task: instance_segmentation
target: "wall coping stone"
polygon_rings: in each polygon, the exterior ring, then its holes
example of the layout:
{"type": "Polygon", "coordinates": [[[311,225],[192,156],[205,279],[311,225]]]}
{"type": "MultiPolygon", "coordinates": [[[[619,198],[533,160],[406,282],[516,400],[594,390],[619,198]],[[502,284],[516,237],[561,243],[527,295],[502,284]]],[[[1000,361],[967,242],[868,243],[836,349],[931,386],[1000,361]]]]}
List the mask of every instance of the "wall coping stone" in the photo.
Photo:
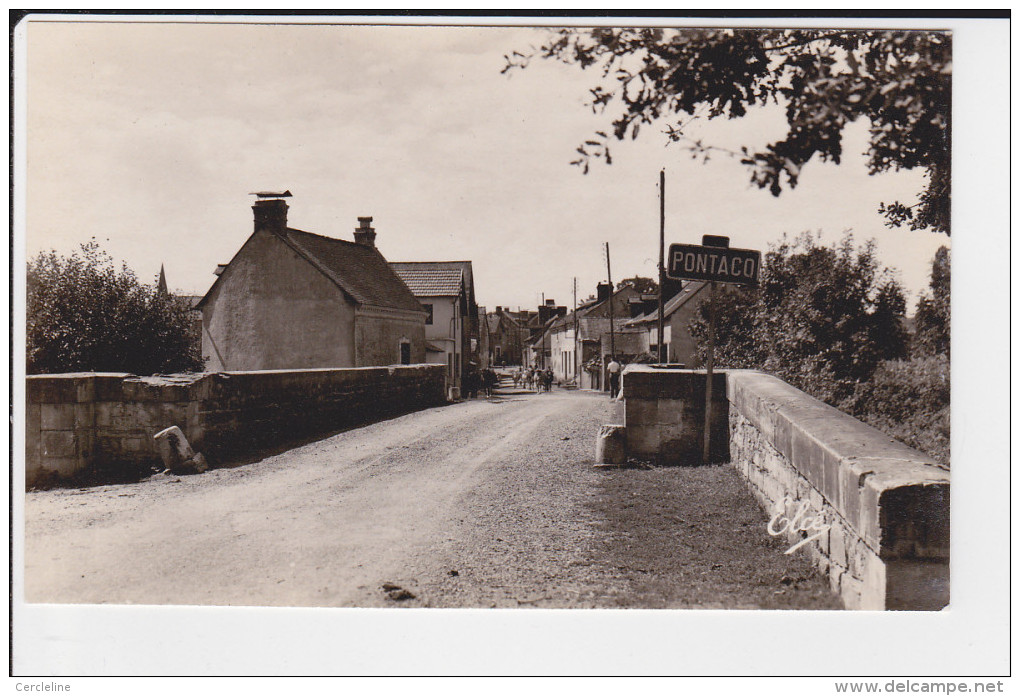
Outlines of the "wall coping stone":
{"type": "Polygon", "coordinates": [[[767,437],[773,444],[823,496],[834,509],[856,529],[865,543],[883,558],[920,557],[938,559],[949,558],[949,470],[922,453],[896,441],[884,433],[814,398],[773,376],[754,370],[727,370],[726,393],[730,404],[767,437]],[[919,505],[928,511],[926,515],[910,514],[919,505]]]}

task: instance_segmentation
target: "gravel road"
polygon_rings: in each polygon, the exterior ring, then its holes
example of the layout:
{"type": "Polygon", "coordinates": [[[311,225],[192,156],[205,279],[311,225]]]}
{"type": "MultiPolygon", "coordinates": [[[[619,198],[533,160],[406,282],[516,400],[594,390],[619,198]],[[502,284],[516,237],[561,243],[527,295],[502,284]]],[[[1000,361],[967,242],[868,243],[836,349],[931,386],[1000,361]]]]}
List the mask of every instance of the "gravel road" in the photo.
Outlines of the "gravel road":
{"type": "Polygon", "coordinates": [[[293,606],[448,607],[839,608],[802,553],[787,557],[765,530],[766,518],[730,467],[593,469],[594,440],[600,423],[622,421],[605,395],[557,390],[545,394],[512,393],[426,410],[355,429],[246,465],[182,477],[161,474],[139,483],[26,494],[25,586],[28,602],[293,606]]]}

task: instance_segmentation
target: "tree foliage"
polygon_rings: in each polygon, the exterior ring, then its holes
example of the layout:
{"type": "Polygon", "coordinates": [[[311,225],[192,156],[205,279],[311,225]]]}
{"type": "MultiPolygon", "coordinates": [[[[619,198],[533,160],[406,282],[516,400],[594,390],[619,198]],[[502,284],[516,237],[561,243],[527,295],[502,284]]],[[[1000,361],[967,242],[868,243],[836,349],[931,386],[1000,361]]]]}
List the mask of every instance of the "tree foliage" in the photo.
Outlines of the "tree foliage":
{"type": "Polygon", "coordinates": [[[578,148],[577,164],[587,172],[593,157],[611,163],[610,139],[636,138],[642,126],[662,121],[671,140],[686,142],[696,158],[723,149],[689,138],[685,131],[693,118],[740,118],[753,108],[775,103],[784,107],[789,130],[784,138],[761,149],[742,148],[736,155],[751,171],[751,182],[778,197],[784,186],[796,187],[803,166],[816,155],[823,161],[841,162],[843,128],[862,117],[870,122],[869,173],[891,170],[924,168],[928,182],[914,205],[895,201],[881,205],[888,225],[950,233],[951,37],[946,33],[922,31],[618,28],[560,29],[539,48],[507,55],[504,71],[527,66],[535,56],[601,71],[602,82],[591,91],[590,106],[598,113],[613,112],[611,135],[600,130],[578,148]]]}
{"type": "Polygon", "coordinates": [[[131,270],[125,267],[118,270],[111,259],[92,239],[69,257],[62,257],[53,252],[41,253],[29,262],[27,273],[27,372],[31,374],[88,371],[126,372],[141,375],[199,370],[204,366],[200,349],[190,334],[189,301],[157,291],[155,286],[142,285],[131,270]]]}
{"type": "MultiPolygon", "coordinates": [[[[804,234],[792,244],[784,242],[765,253],[760,288],[716,292],[716,364],[722,367],[752,368],[765,370],[833,405],[850,396],[858,383],[868,380],[882,361],[906,357],[907,336],[902,324],[905,308],[904,293],[889,271],[879,267],[872,243],[858,249],[848,233],[838,245],[820,246],[812,236],[804,234]]],[[[703,357],[705,353],[708,333],[706,303],[702,303],[690,327],[703,357]]]]}
{"type": "Polygon", "coordinates": [[[945,246],[938,248],[933,262],[929,286],[932,293],[921,297],[918,303],[915,318],[914,352],[919,355],[950,355],[950,252],[945,246]]]}
{"type": "Polygon", "coordinates": [[[908,360],[894,360],[882,362],[868,381],[858,384],[850,397],[838,404],[839,408],[914,448],[924,451],[940,463],[948,466],[950,462],[950,363],[948,355],[943,353],[929,356],[915,356],[908,360]]]}
{"type": "Polygon", "coordinates": [[[650,278],[639,276],[622,279],[616,285],[616,290],[620,290],[626,287],[632,287],[638,292],[642,294],[653,294],[658,292],[658,282],[650,278]]]}

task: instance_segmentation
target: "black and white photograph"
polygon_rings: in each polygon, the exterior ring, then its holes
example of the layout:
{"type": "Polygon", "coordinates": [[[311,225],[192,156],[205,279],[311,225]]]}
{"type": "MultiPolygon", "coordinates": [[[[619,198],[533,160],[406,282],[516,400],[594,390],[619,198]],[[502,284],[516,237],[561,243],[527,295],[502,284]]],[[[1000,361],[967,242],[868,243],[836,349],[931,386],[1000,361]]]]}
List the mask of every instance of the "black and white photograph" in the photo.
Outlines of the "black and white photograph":
{"type": "Polygon", "coordinates": [[[1008,577],[1008,389],[991,397],[1008,373],[1008,107],[1006,78],[984,68],[996,57],[1008,73],[1009,12],[996,18],[439,16],[29,14],[12,26],[11,459],[12,676],[347,674],[1007,675],[1008,577]],[[273,642],[318,644],[278,663],[258,632],[278,625],[273,642]],[[192,642],[201,625],[207,642],[239,641],[218,663],[192,642]],[[931,654],[894,657],[890,647],[926,640],[931,654]],[[975,126],[975,94],[988,97],[986,127],[975,126]],[[962,650],[962,625],[990,624],[962,650]]]}

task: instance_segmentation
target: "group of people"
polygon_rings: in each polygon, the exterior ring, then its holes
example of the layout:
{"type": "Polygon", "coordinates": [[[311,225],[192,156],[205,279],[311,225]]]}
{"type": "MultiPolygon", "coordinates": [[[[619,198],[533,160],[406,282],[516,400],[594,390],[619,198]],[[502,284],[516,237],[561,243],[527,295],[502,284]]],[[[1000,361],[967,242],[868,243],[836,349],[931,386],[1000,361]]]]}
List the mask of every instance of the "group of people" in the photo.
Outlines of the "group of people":
{"type": "Polygon", "coordinates": [[[544,370],[533,367],[516,369],[512,374],[512,377],[515,388],[523,387],[537,392],[546,391],[550,391],[554,379],[551,367],[544,370]]]}
{"type": "Polygon", "coordinates": [[[487,397],[492,396],[495,390],[498,385],[499,379],[495,371],[490,368],[485,368],[480,371],[477,370],[472,363],[464,377],[463,384],[463,390],[466,398],[477,398],[480,391],[487,397]]]}

